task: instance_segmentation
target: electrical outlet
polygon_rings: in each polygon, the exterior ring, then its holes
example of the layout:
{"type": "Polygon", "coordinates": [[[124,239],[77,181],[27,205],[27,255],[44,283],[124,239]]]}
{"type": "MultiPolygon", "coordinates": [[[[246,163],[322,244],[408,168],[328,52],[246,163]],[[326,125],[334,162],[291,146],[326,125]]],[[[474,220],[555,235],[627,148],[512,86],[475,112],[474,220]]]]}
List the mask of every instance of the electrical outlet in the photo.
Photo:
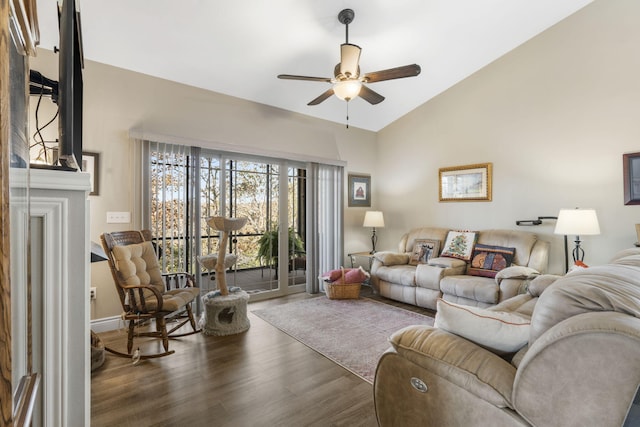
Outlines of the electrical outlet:
{"type": "Polygon", "coordinates": [[[96,298],[96,294],[97,292],[96,287],[91,287],[90,290],[90,298],[91,300],[95,300],[96,298]]]}

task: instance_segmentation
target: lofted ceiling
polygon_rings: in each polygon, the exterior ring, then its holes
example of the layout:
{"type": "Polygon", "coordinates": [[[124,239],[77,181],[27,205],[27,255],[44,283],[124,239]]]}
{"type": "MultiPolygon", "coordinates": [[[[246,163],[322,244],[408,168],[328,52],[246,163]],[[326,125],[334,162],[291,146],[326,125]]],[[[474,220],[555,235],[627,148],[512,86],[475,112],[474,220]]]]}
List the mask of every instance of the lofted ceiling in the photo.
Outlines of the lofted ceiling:
{"type": "MultiPolygon", "coordinates": [[[[330,0],[234,0],[76,0],[80,8],[85,59],[115,66],[307,115],[346,124],[347,104],[334,96],[315,107],[306,104],[331,87],[328,83],[276,79],[277,74],[292,74],[333,78],[333,69],[340,59],[340,44],[345,42],[345,27],[336,18],[344,7],[355,10],[355,19],[349,27],[349,42],[361,46],[360,69],[364,73],[415,63],[422,67],[420,76],[369,84],[370,88],[387,98],[381,103],[373,106],[358,97],[348,103],[349,125],[373,131],[379,130],[481,68],[588,4],[593,0],[330,0]]],[[[42,47],[51,50],[58,45],[58,34],[56,4],[55,0],[37,0],[42,47]]]]}

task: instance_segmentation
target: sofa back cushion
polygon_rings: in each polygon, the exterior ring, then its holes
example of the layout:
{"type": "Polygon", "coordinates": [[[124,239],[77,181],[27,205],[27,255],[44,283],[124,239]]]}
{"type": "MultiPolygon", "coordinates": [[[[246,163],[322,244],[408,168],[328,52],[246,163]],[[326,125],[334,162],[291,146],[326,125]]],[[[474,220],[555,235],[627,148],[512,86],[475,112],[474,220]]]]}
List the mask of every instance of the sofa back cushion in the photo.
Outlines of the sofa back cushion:
{"type": "MultiPolygon", "coordinates": [[[[422,227],[420,228],[414,228],[404,235],[402,237],[398,246],[398,252],[403,253],[412,253],[414,249],[415,241],[423,239],[432,239],[440,241],[440,249],[441,251],[449,229],[445,228],[431,227],[422,227]]],[[[433,257],[438,257],[435,253],[433,257]]]]}
{"type": "Polygon", "coordinates": [[[627,257],[621,259],[622,263],[616,263],[593,267],[573,272],[557,280],[542,293],[535,307],[532,318],[530,344],[552,327],[566,319],[579,314],[594,311],[614,311],[640,318],[640,265],[627,265],[624,261],[627,257]]]}

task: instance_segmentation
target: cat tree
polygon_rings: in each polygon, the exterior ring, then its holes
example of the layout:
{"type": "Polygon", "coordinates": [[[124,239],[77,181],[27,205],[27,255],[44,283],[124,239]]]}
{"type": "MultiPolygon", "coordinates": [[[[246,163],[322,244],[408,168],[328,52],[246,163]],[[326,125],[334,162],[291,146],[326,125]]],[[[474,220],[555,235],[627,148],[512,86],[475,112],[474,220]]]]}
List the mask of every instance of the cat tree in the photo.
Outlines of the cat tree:
{"type": "Polygon", "coordinates": [[[239,288],[232,288],[230,292],[226,282],[226,270],[236,263],[238,257],[233,254],[226,254],[227,245],[230,232],[240,230],[246,223],[248,218],[229,218],[218,216],[209,218],[207,222],[210,227],[221,232],[221,236],[217,255],[209,255],[200,259],[200,263],[208,269],[215,258],[215,275],[218,286],[218,290],[206,294],[203,298],[205,309],[200,323],[205,334],[218,336],[235,334],[246,331],[251,326],[247,314],[247,303],[250,296],[239,288]]]}

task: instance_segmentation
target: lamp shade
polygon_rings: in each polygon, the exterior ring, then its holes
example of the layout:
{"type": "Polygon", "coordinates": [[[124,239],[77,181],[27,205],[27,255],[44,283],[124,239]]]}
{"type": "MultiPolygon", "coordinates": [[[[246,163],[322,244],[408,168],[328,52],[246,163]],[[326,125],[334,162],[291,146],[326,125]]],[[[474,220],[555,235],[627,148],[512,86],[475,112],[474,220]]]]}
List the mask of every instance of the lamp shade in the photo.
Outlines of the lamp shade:
{"type": "Polygon", "coordinates": [[[384,222],[383,213],[380,211],[367,211],[364,220],[363,227],[369,227],[380,228],[384,227],[384,222]]]}
{"type": "Polygon", "coordinates": [[[600,234],[600,229],[596,213],[594,209],[561,209],[559,213],[554,233],[556,234],[569,235],[596,235],[600,234]]]}
{"type": "Polygon", "coordinates": [[[334,93],[339,99],[348,101],[358,96],[362,86],[362,83],[358,80],[343,80],[335,83],[333,87],[334,93]]]}

